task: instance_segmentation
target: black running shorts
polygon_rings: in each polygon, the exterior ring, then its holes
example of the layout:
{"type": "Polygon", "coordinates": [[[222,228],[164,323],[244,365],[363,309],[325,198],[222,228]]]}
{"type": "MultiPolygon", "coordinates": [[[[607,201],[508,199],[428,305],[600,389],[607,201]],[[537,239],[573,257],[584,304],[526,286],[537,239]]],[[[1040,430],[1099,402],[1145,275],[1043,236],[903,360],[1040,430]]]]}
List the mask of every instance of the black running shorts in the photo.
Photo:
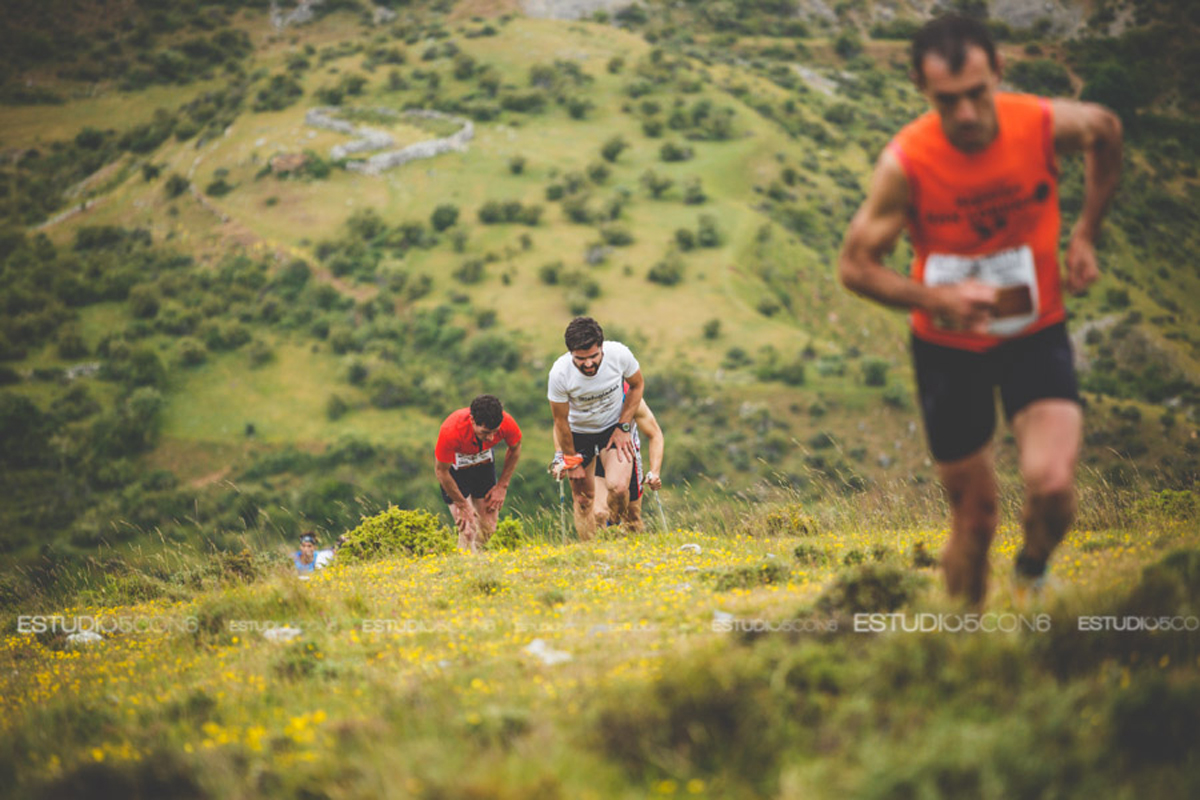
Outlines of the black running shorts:
{"type": "Polygon", "coordinates": [[[601,449],[605,449],[613,432],[618,428],[615,424],[609,428],[599,433],[584,433],[572,431],[572,435],[575,452],[583,457],[582,466],[586,468],[601,449]]]}
{"type": "MultiPolygon", "coordinates": [[[[451,468],[450,474],[464,497],[482,499],[497,482],[494,460],[462,469],[451,468]]],[[[443,488],[441,492],[444,500],[447,504],[452,504],[452,500],[443,488]]]]}
{"type": "Polygon", "coordinates": [[[912,349],[918,392],[927,439],[934,458],[941,463],[959,460],[977,451],[992,438],[995,428],[995,389],[999,387],[1005,415],[1008,421],[1032,402],[1044,399],[1065,399],[1080,403],[1070,341],[1063,322],[1024,337],[1009,340],[986,352],[979,353],[932,344],[912,336],[912,349]]]}

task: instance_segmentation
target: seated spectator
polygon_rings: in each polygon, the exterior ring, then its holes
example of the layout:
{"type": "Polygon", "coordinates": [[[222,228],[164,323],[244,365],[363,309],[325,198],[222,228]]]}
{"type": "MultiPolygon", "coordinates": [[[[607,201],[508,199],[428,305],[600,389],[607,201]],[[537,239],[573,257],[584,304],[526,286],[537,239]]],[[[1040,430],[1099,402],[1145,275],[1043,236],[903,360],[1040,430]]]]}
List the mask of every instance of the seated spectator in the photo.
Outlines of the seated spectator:
{"type": "Polygon", "coordinates": [[[293,559],[298,573],[302,575],[314,572],[318,565],[316,555],[316,534],[310,531],[302,534],[300,538],[300,549],[293,554],[293,559]]]}

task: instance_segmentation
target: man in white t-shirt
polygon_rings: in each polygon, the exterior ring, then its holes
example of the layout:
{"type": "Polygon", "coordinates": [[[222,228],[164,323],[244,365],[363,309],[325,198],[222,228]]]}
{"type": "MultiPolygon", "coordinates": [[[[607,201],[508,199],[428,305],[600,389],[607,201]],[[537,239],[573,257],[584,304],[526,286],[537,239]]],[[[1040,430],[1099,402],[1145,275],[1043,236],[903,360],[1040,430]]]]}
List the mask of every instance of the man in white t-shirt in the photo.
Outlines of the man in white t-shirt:
{"type": "Polygon", "coordinates": [[[548,396],[554,420],[556,439],[562,446],[573,498],[576,530],[581,541],[591,540],[597,524],[593,515],[595,458],[603,464],[610,511],[615,518],[621,518],[629,501],[629,484],[636,455],[632,434],[632,422],[643,396],[644,380],[637,360],[626,346],[618,342],[605,342],[601,326],[590,317],[577,317],[568,324],[564,338],[568,352],[556,360],[549,373],[548,396]]]}

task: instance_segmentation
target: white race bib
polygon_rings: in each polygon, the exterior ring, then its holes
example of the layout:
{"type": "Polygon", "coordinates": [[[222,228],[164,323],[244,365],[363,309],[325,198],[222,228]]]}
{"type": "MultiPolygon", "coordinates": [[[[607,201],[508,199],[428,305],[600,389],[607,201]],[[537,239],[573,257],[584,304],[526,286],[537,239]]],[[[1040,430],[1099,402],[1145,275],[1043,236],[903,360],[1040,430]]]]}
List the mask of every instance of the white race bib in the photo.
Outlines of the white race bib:
{"type": "Polygon", "coordinates": [[[455,453],[455,469],[462,469],[494,461],[493,450],[490,448],[476,454],[471,454],[455,453]]]}
{"type": "Polygon", "coordinates": [[[949,254],[930,254],[925,261],[924,279],[927,286],[935,286],[960,283],[970,278],[1000,289],[995,317],[989,322],[988,331],[993,336],[1014,336],[1037,320],[1039,303],[1036,273],[1032,251],[1028,244],[1015,248],[981,256],[965,256],[949,254]]]}

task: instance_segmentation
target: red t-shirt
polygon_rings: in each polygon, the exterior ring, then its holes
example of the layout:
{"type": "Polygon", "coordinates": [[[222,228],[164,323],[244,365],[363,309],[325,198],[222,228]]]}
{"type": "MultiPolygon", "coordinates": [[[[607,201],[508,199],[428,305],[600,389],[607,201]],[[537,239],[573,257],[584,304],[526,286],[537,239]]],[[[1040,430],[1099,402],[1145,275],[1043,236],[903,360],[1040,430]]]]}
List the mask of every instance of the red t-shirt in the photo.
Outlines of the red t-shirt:
{"type": "Polygon", "coordinates": [[[460,469],[494,461],[492,448],[502,440],[510,447],[516,446],[521,440],[521,432],[513,417],[503,411],[501,424],[494,438],[480,440],[475,435],[469,408],[462,408],[452,413],[442,424],[435,449],[435,457],[437,461],[448,464],[460,469]]]}

